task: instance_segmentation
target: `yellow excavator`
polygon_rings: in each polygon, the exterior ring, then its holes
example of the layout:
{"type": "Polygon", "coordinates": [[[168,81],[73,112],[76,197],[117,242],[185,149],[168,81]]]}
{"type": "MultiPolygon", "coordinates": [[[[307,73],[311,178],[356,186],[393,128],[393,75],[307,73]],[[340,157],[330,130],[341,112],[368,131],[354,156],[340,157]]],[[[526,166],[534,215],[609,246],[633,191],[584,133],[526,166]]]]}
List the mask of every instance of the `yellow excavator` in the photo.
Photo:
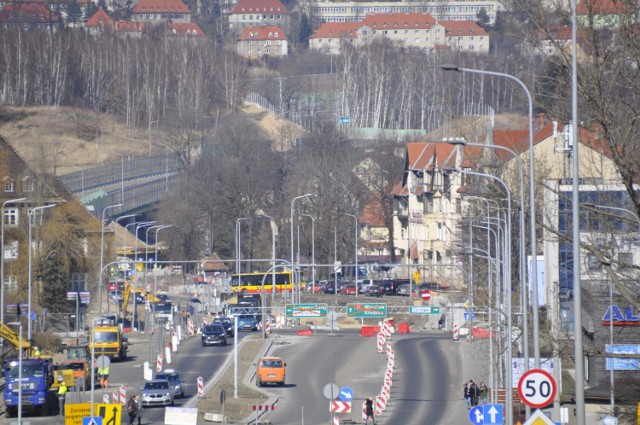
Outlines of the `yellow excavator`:
{"type": "MultiPolygon", "coordinates": [[[[20,349],[20,338],[19,334],[10,328],[4,323],[0,323],[0,338],[2,338],[10,343],[15,347],[16,351],[20,349]]],[[[34,358],[36,349],[23,335],[22,341],[22,345],[21,347],[26,358],[34,358]]]]}
{"type": "Polygon", "coordinates": [[[123,293],[122,304],[120,309],[121,313],[126,314],[127,308],[131,294],[139,294],[143,296],[145,300],[151,303],[159,303],[163,301],[151,293],[141,288],[135,288],[126,280],[124,284],[123,293]]]}

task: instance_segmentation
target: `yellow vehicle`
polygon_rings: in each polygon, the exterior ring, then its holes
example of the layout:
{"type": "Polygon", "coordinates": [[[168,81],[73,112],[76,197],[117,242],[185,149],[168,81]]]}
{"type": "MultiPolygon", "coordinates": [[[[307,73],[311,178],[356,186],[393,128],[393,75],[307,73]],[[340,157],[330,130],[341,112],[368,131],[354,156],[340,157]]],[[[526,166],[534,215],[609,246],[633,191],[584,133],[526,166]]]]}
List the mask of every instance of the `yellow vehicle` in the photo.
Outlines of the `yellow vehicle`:
{"type": "Polygon", "coordinates": [[[259,387],[270,383],[283,386],[285,384],[286,374],[286,364],[282,358],[278,357],[264,357],[259,359],[256,372],[256,382],[259,387]]]}
{"type": "Polygon", "coordinates": [[[75,382],[75,375],[71,365],[61,364],[55,364],[54,367],[54,379],[51,388],[57,390],[61,383],[64,382],[68,387],[72,387],[75,382]]]}
{"type": "Polygon", "coordinates": [[[89,349],[92,352],[97,356],[104,355],[109,357],[110,359],[124,361],[127,356],[127,342],[117,326],[96,326],[90,336],[89,349]]]}
{"type": "MultiPolygon", "coordinates": [[[[18,350],[20,346],[20,338],[18,333],[14,331],[5,324],[0,322],[0,337],[6,340],[10,343],[18,350]]],[[[24,355],[28,358],[33,358],[35,353],[35,347],[30,344],[25,336],[23,334],[22,343],[22,348],[24,355]]]]}
{"type": "Polygon", "coordinates": [[[124,285],[122,298],[122,302],[120,310],[122,313],[126,314],[126,310],[129,303],[130,298],[132,294],[139,294],[143,296],[145,300],[151,303],[159,303],[163,301],[151,293],[141,288],[134,288],[128,281],[124,281],[124,285]]]}

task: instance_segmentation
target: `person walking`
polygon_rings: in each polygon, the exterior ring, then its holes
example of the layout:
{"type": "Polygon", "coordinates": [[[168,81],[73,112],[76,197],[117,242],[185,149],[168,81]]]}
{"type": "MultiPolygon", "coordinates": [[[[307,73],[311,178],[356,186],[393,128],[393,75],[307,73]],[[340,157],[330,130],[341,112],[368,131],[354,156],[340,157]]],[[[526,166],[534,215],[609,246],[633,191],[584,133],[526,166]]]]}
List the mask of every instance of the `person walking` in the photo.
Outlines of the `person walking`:
{"type": "Polygon", "coordinates": [[[106,366],[107,367],[99,367],[98,369],[98,373],[100,384],[102,388],[108,388],[108,380],[110,371],[110,367],[106,366]]]}
{"type": "Polygon", "coordinates": [[[474,382],[471,387],[470,392],[471,402],[472,406],[477,406],[478,404],[478,398],[479,394],[477,385],[474,382]]]}
{"type": "Polygon", "coordinates": [[[366,416],[365,425],[369,424],[369,419],[371,419],[371,421],[372,425],[376,425],[375,419],[373,403],[373,399],[372,398],[368,398],[365,403],[365,412],[366,416]]]}
{"type": "Polygon", "coordinates": [[[487,401],[488,389],[483,381],[482,380],[478,387],[478,391],[479,403],[482,405],[487,404],[487,401]]]}
{"type": "Polygon", "coordinates": [[[135,396],[135,401],[137,405],[138,409],[137,417],[138,421],[138,425],[141,425],[142,409],[143,411],[142,406],[141,399],[137,396],[135,396]]]}
{"type": "Polygon", "coordinates": [[[471,379],[464,385],[463,390],[463,394],[467,404],[468,409],[471,409],[472,405],[472,390],[474,383],[471,379]]]}
{"type": "Polygon", "coordinates": [[[61,381],[58,388],[59,413],[60,415],[64,416],[65,414],[64,409],[66,397],[66,393],[68,392],[68,389],[65,382],[61,381]]]}
{"type": "Polygon", "coordinates": [[[128,424],[130,425],[134,425],[134,421],[138,415],[139,411],[137,400],[137,395],[132,395],[134,396],[131,396],[127,404],[127,412],[129,417],[129,421],[128,424]]]}

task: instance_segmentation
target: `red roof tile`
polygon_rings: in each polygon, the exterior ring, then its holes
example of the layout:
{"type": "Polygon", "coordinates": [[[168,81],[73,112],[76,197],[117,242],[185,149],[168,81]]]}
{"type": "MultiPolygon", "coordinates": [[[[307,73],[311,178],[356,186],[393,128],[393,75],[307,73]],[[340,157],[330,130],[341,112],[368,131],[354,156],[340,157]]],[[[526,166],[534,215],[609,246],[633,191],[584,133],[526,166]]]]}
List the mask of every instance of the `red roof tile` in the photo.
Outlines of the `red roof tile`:
{"type": "Polygon", "coordinates": [[[576,7],[576,15],[587,15],[591,14],[596,15],[605,15],[628,14],[634,13],[629,6],[624,4],[624,2],[612,0],[581,0],[576,7]]]}
{"type": "Polygon", "coordinates": [[[109,15],[104,11],[102,7],[99,7],[95,14],[89,18],[85,24],[85,27],[109,27],[113,25],[113,21],[109,15]]]}
{"type": "Polygon", "coordinates": [[[232,14],[246,14],[250,13],[271,14],[289,14],[288,9],[278,0],[239,0],[235,7],[232,10],[232,14]]]}
{"type": "Polygon", "coordinates": [[[360,221],[367,224],[372,227],[385,227],[384,218],[384,211],[382,207],[379,194],[375,194],[364,206],[361,214],[360,221]]]}
{"type": "Polygon", "coordinates": [[[7,4],[0,12],[0,22],[15,23],[49,24],[57,24],[58,18],[52,11],[45,6],[40,4],[7,4]]]}
{"type": "Polygon", "coordinates": [[[167,30],[170,34],[179,36],[188,37],[204,38],[206,37],[204,33],[197,23],[167,23],[167,30]]]}
{"type": "Polygon", "coordinates": [[[116,31],[121,32],[142,32],[145,26],[145,22],[133,21],[116,21],[116,31]]]}
{"type": "Polygon", "coordinates": [[[434,17],[427,13],[388,13],[384,14],[372,14],[368,15],[362,20],[361,24],[377,29],[389,28],[420,29],[430,28],[438,23],[434,17]]]}
{"type": "Polygon", "coordinates": [[[357,30],[362,24],[358,22],[346,22],[342,23],[323,23],[313,34],[310,38],[334,38],[338,39],[357,38],[357,30]]]}
{"type": "Polygon", "coordinates": [[[182,0],[141,0],[133,7],[132,12],[135,13],[190,13],[189,9],[182,0]]]}
{"type": "Polygon", "coordinates": [[[445,165],[444,162],[448,160],[451,155],[455,145],[452,145],[443,143],[421,142],[407,143],[407,165],[409,169],[416,169],[420,170],[431,169],[435,166],[441,168],[445,165]]]}
{"type": "Polygon", "coordinates": [[[466,20],[464,21],[456,21],[453,20],[449,21],[438,21],[446,30],[447,36],[488,36],[487,32],[475,22],[466,20]]]}
{"type": "Polygon", "coordinates": [[[288,40],[283,30],[279,26],[269,25],[264,26],[256,26],[244,27],[242,32],[238,39],[239,40],[288,40]]]}

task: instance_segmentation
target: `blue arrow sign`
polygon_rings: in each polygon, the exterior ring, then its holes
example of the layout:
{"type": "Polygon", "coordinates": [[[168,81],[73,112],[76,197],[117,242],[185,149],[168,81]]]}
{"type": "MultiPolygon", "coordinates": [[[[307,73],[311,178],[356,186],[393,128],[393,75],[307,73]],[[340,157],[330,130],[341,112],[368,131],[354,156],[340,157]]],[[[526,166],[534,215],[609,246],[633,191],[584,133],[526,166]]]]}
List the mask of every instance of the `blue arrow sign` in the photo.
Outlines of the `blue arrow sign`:
{"type": "Polygon", "coordinates": [[[465,321],[474,320],[476,315],[472,312],[466,312],[465,311],[464,316],[465,321]]]}
{"type": "Polygon", "coordinates": [[[483,406],[474,406],[469,412],[469,419],[472,425],[483,425],[484,423],[483,406]]]}
{"type": "Polygon", "coordinates": [[[353,390],[349,387],[344,387],[340,389],[339,395],[340,399],[344,402],[348,402],[352,401],[354,394],[353,390]]]}
{"type": "Polygon", "coordinates": [[[82,425],[102,425],[102,417],[85,417],[83,418],[82,419],[82,425]]]}
{"type": "Polygon", "coordinates": [[[504,420],[503,415],[503,406],[500,404],[488,404],[482,406],[483,410],[484,424],[488,424],[495,425],[497,424],[502,425],[504,420]]]}

